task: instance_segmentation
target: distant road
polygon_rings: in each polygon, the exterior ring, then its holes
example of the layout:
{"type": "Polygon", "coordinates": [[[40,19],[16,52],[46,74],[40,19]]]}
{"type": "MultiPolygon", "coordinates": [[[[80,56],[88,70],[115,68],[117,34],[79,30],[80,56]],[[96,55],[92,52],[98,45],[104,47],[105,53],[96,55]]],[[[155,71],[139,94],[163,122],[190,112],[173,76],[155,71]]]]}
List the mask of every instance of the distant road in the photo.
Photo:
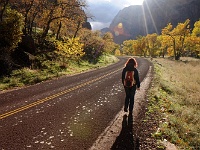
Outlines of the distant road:
{"type": "MultiPolygon", "coordinates": [[[[13,150],[42,149],[46,150],[50,149],[63,150],[85,150],[92,146],[98,136],[102,133],[109,123],[121,109],[123,107],[124,99],[124,90],[121,81],[121,73],[127,58],[121,57],[119,62],[110,66],[79,74],[72,76],[67,76],[63,77],[24,88],[0,94],[0,150],[13,150]]],[[[146,60],[141,58],[137,58],[138,64],[138,69],[140,73],[140,80],[143,80],[149,68],[150,63],[146,60]]]]}

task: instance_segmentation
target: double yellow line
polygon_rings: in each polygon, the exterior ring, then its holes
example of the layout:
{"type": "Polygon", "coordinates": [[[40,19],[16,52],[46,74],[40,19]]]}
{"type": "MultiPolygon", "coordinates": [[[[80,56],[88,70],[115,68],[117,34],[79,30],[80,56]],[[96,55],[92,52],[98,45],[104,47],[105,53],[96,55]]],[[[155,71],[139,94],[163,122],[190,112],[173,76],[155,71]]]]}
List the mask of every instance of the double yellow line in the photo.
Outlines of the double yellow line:
{"type": "Polygon", "coordinates": [[[80,88],[90,84],[97,81],[110,75],[115,73],[116,72],[120,70],[119,68],[118,70],[116,70],[112,72],[107,74],[95,79],[89,81],[76,86],[66,90],[50,96],[45,98],[29,104],[16,109],[5,113],[0,115],[0,120],[12,115],[25,110],[35,106],[41,104],[45,102],[53,99],[65,94],[80,88]]]}

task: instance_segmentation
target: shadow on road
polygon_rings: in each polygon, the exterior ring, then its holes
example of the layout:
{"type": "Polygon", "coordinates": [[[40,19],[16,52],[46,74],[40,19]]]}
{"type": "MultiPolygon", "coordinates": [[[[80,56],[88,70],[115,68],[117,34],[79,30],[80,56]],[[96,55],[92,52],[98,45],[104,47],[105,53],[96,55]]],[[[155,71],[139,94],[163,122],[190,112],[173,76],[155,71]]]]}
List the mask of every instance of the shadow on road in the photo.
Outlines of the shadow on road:
{"type": "Polygon", "coordinates": [[[126,113],[123,117],[122,125],[122,129],[119,135],[114,143],[111,148],[111,150],[139,150],[139,141],[137,138],[136,140],[134,139],[133,128],[133,118],[132,114],[129,114],[127,117],[126,113]]]}

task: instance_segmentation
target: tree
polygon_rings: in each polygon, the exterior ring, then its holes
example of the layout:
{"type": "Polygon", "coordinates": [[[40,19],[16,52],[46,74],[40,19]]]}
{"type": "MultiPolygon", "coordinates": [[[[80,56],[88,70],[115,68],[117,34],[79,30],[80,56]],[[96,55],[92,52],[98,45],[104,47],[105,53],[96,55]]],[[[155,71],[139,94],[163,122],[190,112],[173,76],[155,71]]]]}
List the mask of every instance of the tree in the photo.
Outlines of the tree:
{"type": "Polygon", "coordinates": [[[200,57],[200,20],[198,21],[196,21],[194,25],[194,28],[193,28],[191,36],[186,37],[186,47],[188,51],[188,53],[192,54],[191,55],[196,57],[200,57]]]}
{"type": "Polygon", "coordinates": [[[56,52],[60,57],[57,58],[60,58],[61,57],[62,59],[63,66],[65,66],[65,63],[67,63],[71,60],[75,60],[76,61],[80,59],[85,53],[82,51],[84,50],[83,47],[84,46],[81,42],[80,44],[80,39],[78,38],[66,38],[68,39],[64,39],[64,41],[61,41],[55,40],[56,49],[55,53],[56,52]]]}
{"type": "Polygon", "coordinates": [[[156,51],[158,50],[157,39],[158,35],[155,33],[151,34],[148,34],[146,37],[146,48],[148,48],[149,54],[151,57],[155,57],[157,54],[156,55],[157,52],[156,51]]]}
{"type": "Polygon", "coordinates": [[[146,38],[143,36],[138,36],[135,45],[134,43],[134,48],[137,54],[143,55],[145,58],[147,56],[146,43],[146,38]]]}
{"type": "Polygon", "coordinates": [[[76,37],[77,30],[80,28],[80,24],[85,20],[85,14],[81,7],[85,7],[85,3],[81,1],[72,0],[72,1],[65,0],[62,0],[58,1],[46,1],[45,5],[44,3],[44,8],[45,8],[43,12],[43,16],[41,16],[41,19],[46,21],[43,27],[43,32],[41,38],[44,39],[47,35],[52,23],[57,22],[55,23],[59,22],[59,23],[66,19],[72,23],[74,23],[70,21],[72,21],[76,22],[76,25],[74,25],[75,29],[74,37],[76,37]]]}
{"type": "Polygon", "coordinates": [[[164,58],[167,53],[168,48],[171,47],[171,43],[169,42],[171,38],[171,37],[165,35],[162,35],[158,36],[157,40],[159,44],[158,45],[160,50],[159,55],[160,56],[162,56],[164,58]]]}
{"type": "Polygon", "coordinates": [[[192,36],[200,37],[200,20],[198,21],[196,21],[194,25],[194,27],[192,31],[192,36]]]}
{"type": "Polygon", "coordinates": [[[15,49],[20,41],[21,41],[23,25],[24,25],[24,17],[18,12],[7,7],[5,10],[3,17],[3,19],[0,23],[1,28],[0,29],[0,40],[1,42],[0,47],[6,50],[7,51],[11,51],[15,49]]]}
{"type": "Polygon", "coordinates": [[[189,24],[190,20],[188,19],[183,23],[178,23],[178,25],[173,29],[171,24],[168,24],[167,27],[165,27],[162,31],[162,35],[171,37],[171,40],[173,44],[172,43],[173,47],[173,52],[175,59],[175,60],[179,60],[184,50],[185,39],[190,33],[189,24]]]}
{"type": "Polygon", "coordinates": [[[96,63],[101,55],[105,52],[105,41],[101,38],[100,34],[101,35],[99,31],[93,31],[86,29],[81,29],[80,33],[79,31],[79,36],[81,41],[84,45],[84,50],[85,54],[83,58],[86,60],[90,61],[88,62],[96,63]]]}
{"type": "Polygon", "coordinates": [[[135,55],[134,42],[133,40],[127,40],[123,42],[123,49],[122,47],[123,54],[128,55],[135,55]]]}
{"type": "Polygon", "coordinates": [[[3,21],[3,15],[9,2],[9,0],[0,0],[0,21],[3,21]]]}
{"type": "Polygon", "coordinates": [[[108,32],[107,32],[102,36],[102,40],[103,39],[105,43],[105,47],[103,48],[105,48],[105,52],[108,53],[112,53],[110,52],[114,51],[115,47],[115,45],[113,41],[113,37],[112,33],[108,32]]]}
{"type": "Polygon", "coordinates": [[[21,41],[22,35],[22,31],[24,24],[24,19],[22,15],[18,12],[8,7],[6,7],[4,12],[3,14],[2,21],[0,21],[0,58],[1,64],[3,61],[4,66],[1,65],[2,69],[4,69],[2,72],[6,73],[10,71],[13,63],[11,57],[11,52],[17,47],[19,42],[21,41]]]}

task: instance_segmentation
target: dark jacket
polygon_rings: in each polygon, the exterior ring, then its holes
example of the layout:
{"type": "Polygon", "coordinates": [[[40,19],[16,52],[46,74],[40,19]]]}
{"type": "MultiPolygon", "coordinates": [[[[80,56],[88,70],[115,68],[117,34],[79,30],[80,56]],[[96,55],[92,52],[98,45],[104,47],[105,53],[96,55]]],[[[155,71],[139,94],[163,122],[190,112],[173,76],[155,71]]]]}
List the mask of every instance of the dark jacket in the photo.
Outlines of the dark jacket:
{"type": "Polygon", "coordinates": [[[131,64],[132,65],[128,65],[123,69],[122,74],[122,83],[124,84],[125,75],[126,71],[134,71],[134,78],[136,82],[137,88],[140,88],[140,83],[138,70],[131,64]]]}

